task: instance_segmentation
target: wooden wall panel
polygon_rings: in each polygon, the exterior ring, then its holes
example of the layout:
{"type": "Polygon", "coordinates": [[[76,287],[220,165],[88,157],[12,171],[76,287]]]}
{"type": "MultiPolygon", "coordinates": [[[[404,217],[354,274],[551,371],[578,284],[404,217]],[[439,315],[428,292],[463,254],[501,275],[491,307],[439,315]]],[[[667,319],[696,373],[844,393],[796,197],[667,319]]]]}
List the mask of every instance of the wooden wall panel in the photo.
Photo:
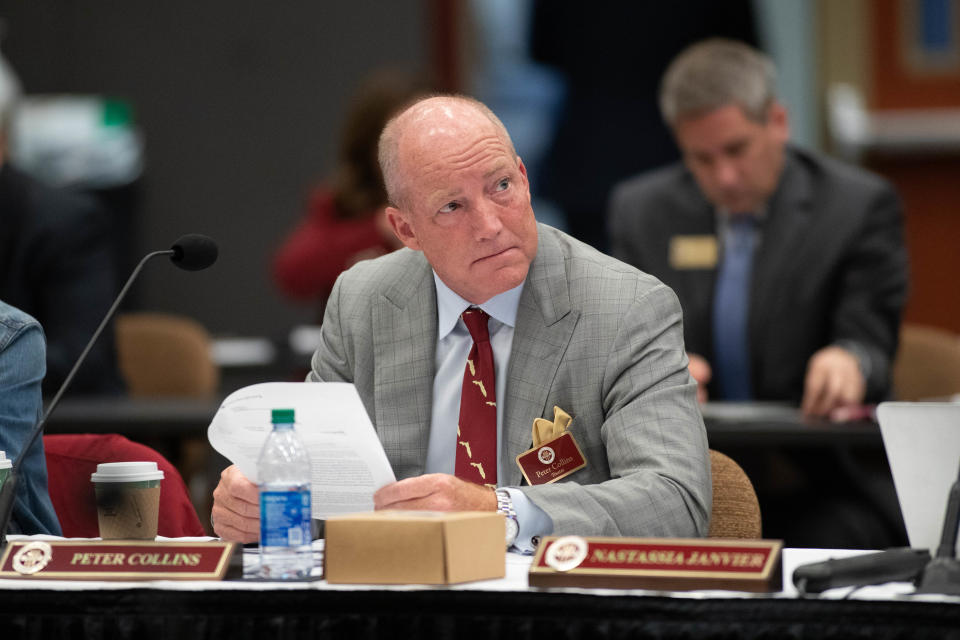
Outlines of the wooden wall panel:
{"type": "Polygon", "coordinates": [[[898,158],[888,157],[871,161],[871,167],[892,181],[897,187],[904,202],[906,235],[911,267],[911,291],[905,314],[905,321],[941,327],[960,333],[960,155],[918,158],[898,158]]]}
{"type": "MultiPolygon", "coordinates": [[[[918,0],[874,0],[871,5],[872,25],[870,43],[873,75],[871,108],[876,109],[937,108],[950,108],[960,106],[960,65],[955,64],[943,69],[920,69],[911,63],[910,25],[918,0]]],[[[956,32],[960,27],[960,10],[955,8],[952,23],[949,27],[956,32]]]]}
{"type": "MultiPolygon", "coordinates": [[[[960,148],[926,153],[914,151],[897,154],[891,149],[868,159],[869,166],[892,181],[899,190],[905,205],[907,239],[911,263],[911,294],[905,314],[906,321],[936,326],[960,332],[960,148]]],[[[874,0],[869,4],[870,34],[868,49],[870,57],[870,109],[875,112],[894,109],[957,109],[960,118],[960,64],[936,69],[920,69],[911,61],[908,37],[912,15],[921,0],[874,0]]],[[[953,22],[960,21],[960,4],[954,0],[953,22]]],[[[960,25],[954,24],[950,27],[957,33],[960,25]]]]}

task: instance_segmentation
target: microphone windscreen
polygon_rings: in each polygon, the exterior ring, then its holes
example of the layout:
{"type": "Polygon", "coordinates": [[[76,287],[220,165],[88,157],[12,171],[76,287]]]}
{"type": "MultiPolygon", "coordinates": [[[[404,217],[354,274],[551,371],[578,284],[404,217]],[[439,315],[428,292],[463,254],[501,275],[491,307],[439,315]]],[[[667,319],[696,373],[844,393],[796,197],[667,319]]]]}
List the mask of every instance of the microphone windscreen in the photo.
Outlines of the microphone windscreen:
{"type": "Polygon", "coordinates": [[[177,240],[171,247],[174,252],[170,260],[179,267],[186,270],[195,271],[205,269],[216,262],[218,255],[218,247],[215,241],[207,236],[199,234],[186,234],[177,240]]]}

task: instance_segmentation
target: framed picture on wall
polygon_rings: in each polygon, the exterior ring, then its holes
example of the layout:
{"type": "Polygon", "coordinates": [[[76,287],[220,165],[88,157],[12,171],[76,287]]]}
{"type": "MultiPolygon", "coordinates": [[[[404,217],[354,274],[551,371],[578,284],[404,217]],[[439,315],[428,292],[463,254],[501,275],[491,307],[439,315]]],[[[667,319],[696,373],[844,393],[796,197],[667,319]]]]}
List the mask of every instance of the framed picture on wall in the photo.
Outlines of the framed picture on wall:
{"type": "Polygon", "coordinates": [[[928,75],[955,74],[960,72],[960,0],[900,0],[902,53],[906,69],[918,75],[928,75]]]}

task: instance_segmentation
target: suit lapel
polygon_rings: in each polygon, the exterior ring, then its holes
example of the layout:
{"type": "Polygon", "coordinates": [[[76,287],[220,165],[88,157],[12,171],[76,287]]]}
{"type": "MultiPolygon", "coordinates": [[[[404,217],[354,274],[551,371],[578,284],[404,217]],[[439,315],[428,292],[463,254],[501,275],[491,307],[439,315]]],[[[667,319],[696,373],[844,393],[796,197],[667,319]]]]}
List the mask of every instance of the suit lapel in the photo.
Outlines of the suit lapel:
{"type": "Polygon", "coordinates": [[[571,310],[564,260],[565,252],[554,235],[540,225],[538,254],[531,265],[520,301],[509,364],[500,461],[500,468],[507,471],[500,476],[510,485],[520,485],[521,473],[515,461],[517,455],[530,448],[532,442],[531,429],[534,417],[552,417],[552,407],[547,407],[548,395],[562,358],[570,341],[579,316],[578,312],[571,310]]]}
{"type": "MultiPolygon", "coordinates": [[[[663,281],[674,289],[683,307],[685,332],[688,350],[709,354],[712,344],[712,333],[711,326],[713,294],[716,279],[717,267],[697,269],[679,269],[669,263],[664,271],[663,281]]],[[[682,193],[687,196],[683,201],[687,206],[678,210],[671,221],[670,235],[666,243],[678,236],[697,235],[713,236],[718,243],[715,208],[704,198],[688,172],[685,184],[686,188],[682,193]]]]}
{"type": "Polygon", "coordinates": [[[755,345],[767,339],[763,332],[768,324],[765,320],[763,310],[769,311],[776,297],[790,281],[784,271],[795,271],[797,262],[802,259],[800,253],[812,215],[810,204],[812,196],[809,178],[788,148],[780,185],[770,201],[763,225],[762,240],[753,262],[751,289],[750,331],[755,345]]]}
{"type": "Polygon", "coordinates": [[[422,264],[419,270],[383,293],[373,309],[374,349],[377,366],[375,390],[378,435],[394,465],[398,478],[423,474],[429,438],[437,331],[437,310],[435,286],[429,266],[420,254],[416,257],[422,264]]]}

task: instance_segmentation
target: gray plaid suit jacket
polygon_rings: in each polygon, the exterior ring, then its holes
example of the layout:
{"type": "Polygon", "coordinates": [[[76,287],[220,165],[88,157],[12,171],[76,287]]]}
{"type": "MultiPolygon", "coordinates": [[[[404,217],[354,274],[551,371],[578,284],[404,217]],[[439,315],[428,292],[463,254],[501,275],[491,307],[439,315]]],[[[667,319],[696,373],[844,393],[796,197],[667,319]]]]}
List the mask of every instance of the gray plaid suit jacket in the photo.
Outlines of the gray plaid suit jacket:
{"type": "MultiPolygon", "coordinates": [[[[554,534],[646,536],[701,536],[707,534],[711,500],[711,476],[705,431],[696,400],[696,387],[687,374],[680,305],[672,291],[656,280],[550,227],[539,225],[539,245],[521,296],[508,371],[499,466],[509,471],[507,486],[517,486],[554,520],[554,534]],[[555,404],[573,416],[571,430],[587,460],[588,466],[551,485],[525,486],[514,457],[532,447],[531,425],[535,417],[552,418],[555,404]]],[[[430,266],[420,252],[404,249],[375,260],[361,262],[340,276],[330,296],[309,380],[354,382],[398,478],[423,474],[428,444],[437,330],[436,294],[430,266]]]]}

